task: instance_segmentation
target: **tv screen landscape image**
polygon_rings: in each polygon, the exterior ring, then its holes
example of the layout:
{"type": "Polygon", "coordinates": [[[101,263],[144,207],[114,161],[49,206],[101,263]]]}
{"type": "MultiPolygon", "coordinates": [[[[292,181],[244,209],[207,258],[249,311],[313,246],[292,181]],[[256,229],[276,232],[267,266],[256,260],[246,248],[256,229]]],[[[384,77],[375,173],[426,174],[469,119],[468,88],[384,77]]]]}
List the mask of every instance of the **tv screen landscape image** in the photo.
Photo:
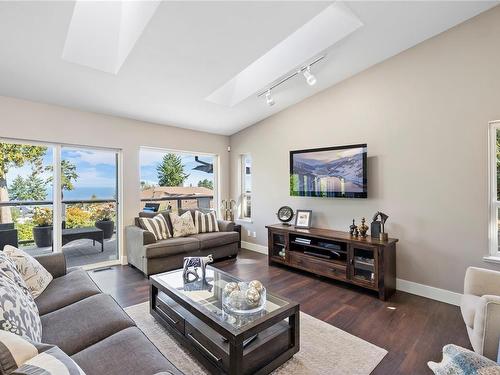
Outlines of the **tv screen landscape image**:
{"type": "Polygon", "coordinates": [[[326,197],[367,198],[367,144],[362,144],[294,151],[290,151],[290,196],[326,197]]]}

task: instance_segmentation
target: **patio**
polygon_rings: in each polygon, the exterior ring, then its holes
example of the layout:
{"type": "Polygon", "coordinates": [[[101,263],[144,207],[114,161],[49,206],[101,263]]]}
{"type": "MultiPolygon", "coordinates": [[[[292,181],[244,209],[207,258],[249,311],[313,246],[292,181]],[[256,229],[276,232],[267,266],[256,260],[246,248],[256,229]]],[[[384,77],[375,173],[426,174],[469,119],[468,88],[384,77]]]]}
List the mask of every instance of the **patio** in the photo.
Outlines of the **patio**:
{"type": "MultiPolygon", "coordinates": [[[[117,259],[117,244],[116,237],[114,234],[112,238],[104,240],[104,251],[101,253],[101,244],[97,242],[93,246],[93,241],[88,239],[83,239],[74,241],[63,246],[62,251],[66,255],[67,267],[73,267],[82,266],[117,259]]],[[[52,252],[51,247],[38,248],[34,244],[21,248],[30,254],[33,255],[47,254],[52,252]]]]}

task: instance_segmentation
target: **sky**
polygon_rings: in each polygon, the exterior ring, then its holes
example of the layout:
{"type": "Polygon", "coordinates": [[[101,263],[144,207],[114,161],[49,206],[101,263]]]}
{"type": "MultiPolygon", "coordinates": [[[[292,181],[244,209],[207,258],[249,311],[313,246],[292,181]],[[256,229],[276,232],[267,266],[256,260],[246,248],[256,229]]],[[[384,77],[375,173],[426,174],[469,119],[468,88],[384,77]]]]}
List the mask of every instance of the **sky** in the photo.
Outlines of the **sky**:
{"type": "MultiPolygon", "coordinates": [[[[158,185],[158,178],[157,167],[160,163],[164,155],[168,153],[168,151],[147,149],[141,149],[140,154],[140,169],[141,173],[140,180],[149,184],[158,185]]],[[[184,186],[197,186],[199,181],[206,179],[213,181],[213,173],[208,173],[192,169],[201,164],[194,161],[195,154],[190,154],[176,153],[182,157],[181,158],[185,173],[190,175],[189,176],[184,183],[184,186]]],[[[200,160],[209,163],[214,163],[214,156],[198,155],[200,160]]]]}
{"type": "MultiPolygon", "coordinates": [[[[74,187],[73,191],[64,191],[64,200],[90,199],[94,194],[98,199],[114,198],[116,194],[116,172],[115,151],[63,147],[61,153],[62,160],[67,160],[75,166],[78,177],[73,183],[74,187]]],[[[167,151],[158,150],[142,149],[140,155],[141,181],[145,181],[150,184],[158,185],[157,167],[167,151]]],[[[180,154],[182,159],[185,173],[190,174],[183,186],[197,186],[199,181],[205,179],[213,181],[213,173],[208,173],[201,171],[193,170],[199,163],[194,161],[195,154],[180,154]]],[[[20,168],[11,168],[7,174],[7,181],[8,187],[17,176],[28,177],[31,172],[31,165],[27,164],[20,168]]],[[[47,151],[43,158],[43,167],[52,166],[53,152],[52,148],[48,147],[47,151]]],[[[201,155],[198,159],[210,163],[214,163],[214,156],[201,155]]],[[[52,200],[52,185],[47,184],[47,200],[52,200]]],[[[46,179],[51,176],[51,171],[43,172],[42,178],[46,179]]]]}

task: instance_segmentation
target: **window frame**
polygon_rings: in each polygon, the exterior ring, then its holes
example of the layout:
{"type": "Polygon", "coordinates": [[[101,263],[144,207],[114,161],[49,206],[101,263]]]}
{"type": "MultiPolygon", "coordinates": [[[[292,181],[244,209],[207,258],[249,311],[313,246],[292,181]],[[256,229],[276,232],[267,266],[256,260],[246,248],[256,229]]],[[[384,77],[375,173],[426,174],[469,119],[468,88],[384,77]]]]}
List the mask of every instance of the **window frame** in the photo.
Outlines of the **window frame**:
{"type": "MultiPolygon", "coordinates": [[[[250,157],[251,162],[250,167],[252,168],[253,161],[250,153],[245,153],[240,155],[240,205],[239,220],[248,221],[252,221],[252,209],[250,212],[250,216],[246,216],[245,214],[246,200],[249,196],[250,204],[250,208],[252,201],[252,190],[249,194],[246,190],[246,157],[250,157]]],[[[252,176],[252,174],[249,175],[252,176]]]]}
{"type": "Polygon", "coordinates": [[[488,192],[489,212],[489,256],[500,261],[500,252],[498,247],[499,243],[498,238],[499,233],[498,224],[498,212],[500,208],[500,200],[498,200],[497,191],[497,150],[496,141],[497,131],[500,131],[500,120],[489,122],[488,133],[488,152],[489,188],[488,192]]]}

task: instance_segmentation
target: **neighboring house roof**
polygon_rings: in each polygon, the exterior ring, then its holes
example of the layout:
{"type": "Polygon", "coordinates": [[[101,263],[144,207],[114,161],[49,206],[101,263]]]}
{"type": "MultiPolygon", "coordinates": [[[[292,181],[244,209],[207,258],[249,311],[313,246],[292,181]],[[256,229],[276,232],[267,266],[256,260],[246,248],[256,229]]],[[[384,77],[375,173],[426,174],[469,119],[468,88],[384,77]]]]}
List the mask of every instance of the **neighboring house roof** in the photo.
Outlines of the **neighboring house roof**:
{"type": "Polygon", "coordinates": [[[213,190],[209,189],[205,187],[163,187],[152,187],[141,191],[141,199],[156,198],[161,198],[171,196],[179,196],[208,195],[213,195],[213,190]]]}

